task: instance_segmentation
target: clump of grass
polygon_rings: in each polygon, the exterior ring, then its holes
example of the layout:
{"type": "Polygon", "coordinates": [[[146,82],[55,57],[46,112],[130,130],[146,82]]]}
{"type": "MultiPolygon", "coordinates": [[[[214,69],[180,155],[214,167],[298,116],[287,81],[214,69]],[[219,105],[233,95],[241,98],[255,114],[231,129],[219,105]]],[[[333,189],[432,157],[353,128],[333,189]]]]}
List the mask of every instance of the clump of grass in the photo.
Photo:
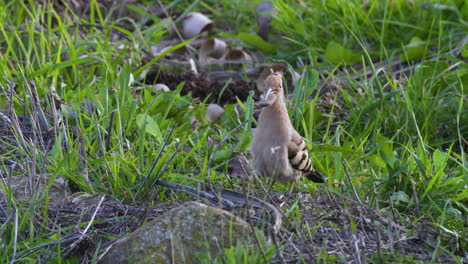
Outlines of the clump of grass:
{"type": "MultiPolygon", "coordinates": [[[[466,92],[468,74],[466,61],[455,51],[466,31],[467,4],[462,1],[453,1],[444,9],[434,1],[367,1],[309,1],[305,7],[299,2],[276,0],[273,4],[280,10],[274,15],[272,39],[277,48],[267,56],[267,60],[284,60],[294,67],[300,66],[303,73],[292,96],[294,104],[290,111],[295,127],[308,139],[316,169],[328,176],[328,188],[335,193],[359,198],[378,208],[408,220],[408,225],[413,225],[428,218],[439,231],[439,243],[434,251],[454,252],[455,261],[466,252],[466,220],[468,196],[467,128],[468,112],[466,92]],[[339,104],[326,105],[318,90],[337,78],[339,84],[331,92],[331,99],[339,104]],[[388,61],[409,69],[396,76],[391,74],[396,70],[373,64],[388,61]],[[319,109],[328,107],[326,114],[319,109]]],[[[236,181],[226,182],[226,164],[232,151],[245,151],[248,145],[253,102],[251,96],[245,104],[246,114],[239,116],[232,105],[227,107],[225,118],[217,124],[201,123],[197,130],[192,131],[191,116],[203,121],[205,106],[180,93],[183,84],[169,93],[156,93],[145,85],[141,75],[148,66],[141,65],[141,47],[149,47],[168,33],[160,26],[136,28],[137,33],[130,32],[112,23],[93,0],[89,22],[79,18],[69,9],[67,19],[48,6],[32,2],[11,1],[0,5],[0,84],[0,105],[11,105],[17,115],[34,116],[37,103],[44,109],[54,126],[55,143],[48,152],[20,146],[0,155],[1,177],[43,173],[66,176],[73,191],[104,195],[135,204],[171,202],[155,184],[159,178],[192,186],[211,180],[230,187],[236,181]],[[213,146],[210,142],[223,140],[233,129],[247,119],[248,123],[220,146],[213,146]],[[16,171],[9,170],[2,160],[12,160],[21,165],[16,171]],[[116,30],[127,37],[116,43],[111,36],[116,30]],[[80,24],[112,25],[104,27],[88,27],[84,34],[80,24]],[[28,87],[37,89],[38,103],[28,87]],[[192,172],[189,176],[179,171],[192,172]]],[[[48,229],[47,194],[26,203],[18,203],[9,195],[5,212],[5,222],[0,228],[0,262],[41,262],[53,255],[60,263],[61,243],[72,240],[72,227],[60,227],[56,231],[48,229]]],[[[195,1],[179,1],[179,5],[171,5],[167,8],[172,14],[202,9],[233,24],[239,24],[234,33],[255,31],[253,7],[245,7],[242,1],[195,1]],[[240,16],[229,16],[228,10],[235,10],[240,16]]],[[[241,245],[224,251],[226,259],[238,262],[264,258],[241,245]]],[[[287,212],[287,216],[298,223],[303,219],[298,209],[287,212]]],[[[316,187],[300,183],[299,190],[313,192],[316,187]]],[[[324,250],[319,257],[335,260],[336,256],[328,256],[324,250]]]]}

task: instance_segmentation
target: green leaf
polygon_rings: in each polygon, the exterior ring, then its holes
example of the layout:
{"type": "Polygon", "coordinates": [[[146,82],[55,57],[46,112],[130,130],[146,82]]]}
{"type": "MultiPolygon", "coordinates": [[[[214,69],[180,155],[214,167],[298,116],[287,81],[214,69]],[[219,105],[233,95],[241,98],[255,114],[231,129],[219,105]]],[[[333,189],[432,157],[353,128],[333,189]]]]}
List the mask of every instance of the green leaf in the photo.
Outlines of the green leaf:
{"type": "Polygon", "coordinates": [[[445,169],[447,161],[448,158],[446,154],[442,152],[438,149],[436,149],[433,154],[433,159],[435,171],[437,172],[445,169]]]}
{"type": "Polygon", "coordinates": [[[464,200],[468,198],[468,188],[465,188],[464,190],[453,198],[454,201],[460,201],[464,200]]]}
{"type": "Polygon", "coordinates": [[[262,51],[268,53],[272,53],[276,51],[278,47],[277,46],[265,41],[261,37],[256,34],[251,34],[242,32],[238,34],[237,35],[237,39],[238,38],[246,44],[249,45],[253,46],[260,49],[262,51]]]}
{"type": "Polygon", "coordinates": [[[460,52],[463,58],[467,58],[468,56],[468,42],[465,42],[462,46],[460,50],[460,52]]]}
{"type": "Polygon", "coordinates": [[[421,199],[423,199],[427,194],[430,191],[435,187],[437,188],[439,185],[442,177],[444,173],[444,171],[448,157],[447,158],[446,154],[437,149],[437,150],[434,151],[433,156],[434,170],[434,174],[426,187],[421,199]]]}
{"type": "Polygon", "coordinates": [[[136,117],[136,123],[140,130],[142,130],[156,138],[159,143],[163,141],[161,132],[159,127],[156,121],[150,116],[146,114],[138,114],[136,117]]]}
{"type": "Polygon", "coordinates": [[[35,71],[28,76],[31,78],[51,72],[57,70],[61,70],[65,68],[81,64],[92,63],[96,62],[99,60],[98,59],[91,57],[86,57],[82,58],[74,59],[66,61],[65,61],[61,63],[47,64],[43,67],[35,71]]]}
{"type": "Polygon", "coordinates": [[[123,90],[127,90],[133,81],[133,76],[131,75],[130,66],[128,62],[126,62],[123,67],[120,73],[119,80],[120,86],[119,86],[121,91],[123,90]]]}
{"type": "MultiPolygon", "coordinates": [[[[314,106],[316,105],[308,101],[308,99],[311,95],[314,89],[316,89],[318,84],[319,78],[319,73],[314,69],[310,66],[304,72],[298,83],[294,90],[293,98],[293,102],[294,106],[292,116],[294,119],[294,123],[293,125],[297,127],[304,117],[307,111],[310,111],[309,120],[316,121],[318,117],[321,117],[321,111],[314,106]]],[[[294,70],[289,64],[288,66],[292,71],[294,70]]]]}
{"type": "Polygon", "coordinates": [[[312,94],[313,90],[317,88],[319,80],[320,79],[318,71],[312,68],[313,67],[308,67],[308,71],[305,72],[306,76],[307,76],[305,86],[306,84],[306,91],[305,98],[309,98],[312,94]]]}
{"type": "Polygon", "coordinates": [[[232,151],[226,150],[220,150],[216,152],[213,157],[213,161],[214,163],[218,163],[226,160],[232,155],[232,151]]]}
{"type": "Polygon", "coordinates": [[[408,45],[404,46],[406,47],[406,53],[402,56],[402,60],[407,61],[419,60],[420,59],[424,56],[425,52],[425,45],[427,44],[418,37],[413,37],[408,45]]]}
{"type": "Polygon", "coordinates": [[[406,193],[402,191],[397,191],[399,192],[395,192],[391,195],[390,199],[395,202],[400,202],[409,203],[410,199],[410,198],[406,193]]]}
{"type": "Polygon", "coordinates": [[[382,146],[380,146],[379,150],[389,157],[394,157],[392,141],[388,138],[380,135],[380,136],[377,137],[377,143],[382,146]]]}
{"type": "MultiPolygon", "coordinates": [[[[252,137],[250,133],[251,131],[251,125],[253,117],[253,98],[254,94],[251,90],[248,98],[247,98],[245,106],[245,120],[249,120],[248,121],[244,127],[244,129],[240,140],[235,149],[239,152],[243,152],[247,151],[248,148],[252,139],[252,137]]],[[[237,102],[240,102],[239,98],[237,102]]]]}
{"type": "Polygon", "coordinates": [[[380,157],[384,160],[386,164],[390,166],[392,168],[394,168],[394,166],[397,161],[393,152],[393,146],[392,141],[388,138],[384,136],[378,136],[377,138],[377,142],[380,146],[378,150],[379,150],[380,157]]]}
{"type": "Polygon", "coordinates": [[[329,61],[334,64],[344,63],[345,64],[352,64],[360,61],[361,59],[361,52],[356,50],[347,49],[342,46],[339,43],[332,41],[327,44],[327,47],[325,51],[325,58],[329,61]]]}
{"type": "Polygon", "coordinates": [[[375,154],[368,157],[368,160],[376,166],[380,167],[380,168],[384,169],[386,168],[386,164],[384,160],[378,155],[375,154]]]}

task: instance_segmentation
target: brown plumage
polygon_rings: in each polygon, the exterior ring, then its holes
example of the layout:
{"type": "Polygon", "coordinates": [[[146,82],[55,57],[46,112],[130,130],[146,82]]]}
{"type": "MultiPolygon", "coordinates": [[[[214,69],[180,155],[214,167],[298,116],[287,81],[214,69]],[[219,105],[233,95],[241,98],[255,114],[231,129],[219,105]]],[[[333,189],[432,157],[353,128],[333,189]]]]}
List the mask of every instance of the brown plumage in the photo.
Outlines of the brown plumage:
{"type": "Polygon", "coordinates": [[[310,180],[317,183],[324,183],[323,177],[313,169],[304,140],[292,126],[286,107],[282,84],[282,74],[278,72],[273,72],[264,80],[265,91],[262,99],[259,103],[262,109],[254,135],[250,149],[253,156],[253,165],[255,172],[259,175],[266,177],[271,177],[275,180],[281,182],[297,182],[303,174],[310,180]]]}

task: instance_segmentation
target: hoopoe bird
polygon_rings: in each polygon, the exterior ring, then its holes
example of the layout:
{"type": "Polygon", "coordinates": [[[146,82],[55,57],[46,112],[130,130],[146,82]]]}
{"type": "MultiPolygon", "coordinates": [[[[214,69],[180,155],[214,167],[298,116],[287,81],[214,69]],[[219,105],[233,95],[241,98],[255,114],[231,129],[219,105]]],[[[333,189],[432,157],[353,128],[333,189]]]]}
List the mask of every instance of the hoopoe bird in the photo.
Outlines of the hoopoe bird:
{"type": "Polygon", "coordinates": [[[293,128],[287,111],[282,84],[282,73],[273,71],[264,81],[265,92],[258,104],[262,108],[254,134],[250,149],[253,157],[253,167],[256,174],[263,177],[271,177],[275,181],[285,183],[287,182],[296,183],[304,174],[307,179],[317,183],[323,183],[324,179],[321,174],[315,171],[312,166],[304,140],[297,131],[293,128]]]}

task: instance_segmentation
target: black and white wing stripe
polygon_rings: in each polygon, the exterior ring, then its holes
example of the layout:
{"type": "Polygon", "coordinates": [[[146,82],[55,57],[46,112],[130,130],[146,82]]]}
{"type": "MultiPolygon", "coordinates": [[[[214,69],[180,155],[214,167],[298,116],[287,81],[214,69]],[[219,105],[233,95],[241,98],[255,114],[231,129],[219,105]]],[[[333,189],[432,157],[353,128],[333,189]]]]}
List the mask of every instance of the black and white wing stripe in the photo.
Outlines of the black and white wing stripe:
{"type": "Polygon", "coordinates": [[[288,158],[293,168],[300,171],[304,172],[306,177],[310,180],[317,183],[323,183],[324,181],[323,176],[312,168],[312,165],[304,139],[295,131],[294,132],[291,141],[288,146],[288,158]]]}

